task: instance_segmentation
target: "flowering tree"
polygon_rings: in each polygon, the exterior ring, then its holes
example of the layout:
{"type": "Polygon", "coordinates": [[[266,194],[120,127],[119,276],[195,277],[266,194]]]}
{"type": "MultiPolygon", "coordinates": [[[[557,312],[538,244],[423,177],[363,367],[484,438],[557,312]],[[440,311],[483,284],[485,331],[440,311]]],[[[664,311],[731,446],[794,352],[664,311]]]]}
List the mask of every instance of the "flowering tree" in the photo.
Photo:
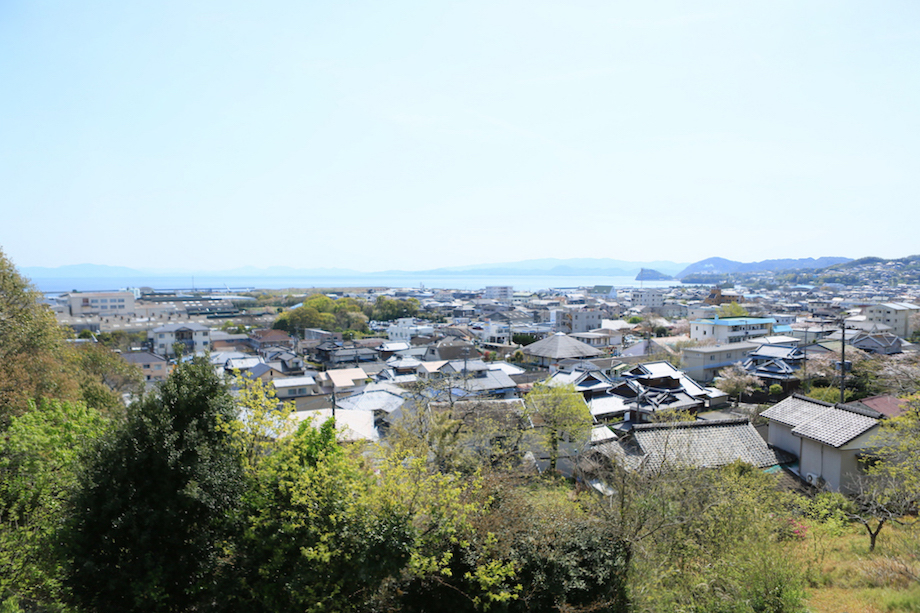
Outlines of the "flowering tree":
{"type": "Polygon", "coordinates": [[[738,363],[721,370],[716,382],[716,387],[735,399],[734,407],[737,407],[743,394],[748,394],[762,387],[763,383],[761,379],[749,373],[738,363]]]}

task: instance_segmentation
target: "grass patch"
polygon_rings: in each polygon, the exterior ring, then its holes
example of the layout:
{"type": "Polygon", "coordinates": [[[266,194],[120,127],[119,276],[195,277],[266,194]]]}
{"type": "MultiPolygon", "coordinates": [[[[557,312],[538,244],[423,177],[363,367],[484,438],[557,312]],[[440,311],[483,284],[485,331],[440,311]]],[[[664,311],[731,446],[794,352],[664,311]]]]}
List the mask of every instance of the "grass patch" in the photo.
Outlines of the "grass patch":
{"type": "Polygon", "coordinates": [[[916,530],[894,524],[886,525],[879,537],[875,552],[869,552],[869,539],[861,525],[851,524],[842,529],[828,530],[818,522],[808,522],[808,536],[801,541],[789,544],[791,552],[798,557],[805,572],[809,587],[807,601],[809,609],[815,613],[857,613],[920,612],[920,583],[916,580],[920,573],[920,544],[916,530]]]}

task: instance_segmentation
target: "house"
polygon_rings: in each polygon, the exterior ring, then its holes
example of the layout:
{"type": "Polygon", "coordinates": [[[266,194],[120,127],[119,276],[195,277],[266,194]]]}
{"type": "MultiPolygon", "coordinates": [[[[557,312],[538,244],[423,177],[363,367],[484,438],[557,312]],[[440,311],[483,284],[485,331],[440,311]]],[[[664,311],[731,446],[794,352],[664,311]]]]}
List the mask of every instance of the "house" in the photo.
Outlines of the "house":
{"type": "Polygon", "coordinates": [[[727,367],[744,360],[749,352],[757,348],[757,344],[750,342],[740,342],[717,345],[694,347],[689,347],[682,349],[682,370],[696,381],[703,383],[711,382],[722,368],[727,367]]]}
{"type": "Polygon", "coordinates": [[[742,363],[742,367],[749,373],[762,379],[766,385],[779,384],[786,388],[790,384],[798,381],[798,371],[804,363],[805,357],[804,351],[795,346],[789,345],[782,345],[764,344],[751,351],[742,363]]]}
{"type": "Polygon", "coordinates": [[[548,366],[563,359],[572,358],[578,359],[598,356],[603,353],[596,348],[581,342],[562,333],[558,333],[533,343],[522,348],[522,353],[532,361],[542,366],[548,366]]]}
{"type": "Polygon", "coordinates": [[[466,358],[475,359],[482,357],[477,348],[470,342],[453,337],[448,337],[431,344],[427,348],[423,360],[428,361],[453,360],[466,358]]]}
{"type": "Polygon", "coordinates": [[[320,388],[321,393],[328,394],[334,393],[339,394],[349,395],[360,392],[364,388],[368,381],[368,375],[362,368],[349,368],[329,370],[319,373],[315,377],[316,381],[320,388]]]}
{"type": "Polygon", "coordinates": [[[756,337],[772,335],[775,322],[774,318],[738,317],[721,318],[717,315],[711,319],[698,319],[690,322],[690,335],[692,340],[701,341],[714,341],[718,343],[733,343],[745,341],[756,337]]]}
{"type": "Polygon", "coordinates": [[[428,324],[416,324],[415,319],[410,317],[408,318],[400,318],[391,323],[387,329],[388,339],[391,341],[410,341],[413,337],[420,336],[429,336],[434,333],[434,329],[432,325],[428,324]]]}
{"type": "Polygon", "coordinates": [[[565,308],[552,311],[551,320],[554,332],[571,333],[583,333],[601,326],[605,313],[599,310],[580,307],[563,307],[565,308]]]}
{"type": "Polygon", "coordinates": [[[269,382],[278,379],[286,377],[285,373],[269,364],[263,362],[263,363],[256,364],[245,370],[241,370],[241,374],[246,377],[252,379],[259,379],[264,382],[269,382]]]}
{"type": "Polygon", "coordinates": [[[621,380],[603,395],[593,396],[589,402],[591,412],[596,421],[602,423],[616,423],[616,429],[629,430],[637,424],[651,421],[656,413],[665,412],[684,411],[695,414],[704,408],[723,403],[726,399],[725,394],[710,388],[704,388],[668,362],[661,361],[637,365],[621,372],[621,380]]]}
{"type": "Polygon", "coordinates": [[[271,384],[275,390],[278,400],[283,401],[291,400],[301,397],[316,395],[319,391],[314,376],[295,376],[297,377],[275,378],[271,380],[271,384]]]}
{"type": "Polygon", "coordinates": [[[884,355],[890,355],[902,352],[902,341],[900,337],[890,333],[857,332],[849,342],[850,345],[867,352],[884,355]]]}
{"type": "Polygon", "coordinates": [[[247,334],[235,334],[226,332],[219,330],[211,330],[211,347],[212,351],[251,351],[251,346],[247,334]]]}
{"type": "Polygon", "coordinates": [[[336,439],[341,442],[352,442],[364,440],[376,441],[380,438],[374,423],[374,416],[372,412],[366,411],[339,411],[329,408],[321,408],[309,410],[298,410],[293,413],[294,419],[299,422],[308,422],[314,428],[319,428],[330,419],[334,419],[336,427],[336,439]]]}
{"type": "Polygon", "coordinates": [[[796,394],[762,412],[760,416],[769,420],[768,443],[792,454],[798,458],[798,474],[810,484],[834,491],[846,491],[852,489],[857,479],[864,473],[860,467],[860,459],[872,450],[883,414],[864,405],[827,403],[796,394]]]}
{"type": "Polygon", "coordinates": [[[559,370],[552,374],[545,382],[547,386],[554,386],[571,385],[588,400],[600,396],[606,396],[607,392],[612,389],[614,385],[611,379],[598,367],[592,364],[593,368],[578,367],[569,371],[559,370]]]}
{"type": "Polygon", "coordinates": [[[210,350],[210,328],[200,324],[190,322],[188,323],[175,323],[163,325],[148,331],[148,340],[152,345],[153,352],[160,356],[175,357],[174,345],[178,343],[187,356],[210,350]]]}
{"type": "Polygon", "coordinates": [[[265,361],[288,376],[303,374],[304,368],[303,358],[284,347],[274,346],[262,350],[261,353],[265,357],[265,361]]]}
{"type": "Polygon", "coordinates": [[[138,352],[127,352],[119,354],[127,362],[138,366],[144,376],[145,381],[160,381],[165,380],[170,373],[171,369],[166,358],[146,351],[138,352]]]}
{"type": "Polygon", "coordinates": [[[738,303],[742,301],[742,295],[735,291],[731,290],[724,290],[718,287],[714,287],[710,289],[708,296],[704,299],[703,303],[707,305],[718,306],[729,303],[738,303]]]}
{"type": "Polygon", "coordinates": [[[517,383],[500,367],[487,364],[480,359],[473,360],[460,360],[429,362],[422,362],[417,369],[419,378],[431,381],[440,380],[444,383],[430,385],[428,395],[434,399],[440,399],[448,394],[457,397],[484,396],[500,398],[514,398],[517,394],[517,383]]]}
{"type": "Polygon", "coordinates": [[[253,330],[249,335],[250,344],[255,350],[260,351],[265,348],[272,346],[280,346],[292,350],[296,348],[296,340],[284,330],[268,329],[253,330]]]}
{"type": "Polygon", "coordinates": [[[736,461],[741,461],[761,469],[768,469],[793,462],[796,458],[786,451],[767,444],[747,419],[644,424],[634,426],[628,434],[613,439],[603,438],[586,453],[578,466],[586,476],[598,478],[602,481],[607,463],[611,460],[630,470],[658,470],[668,467],[693,468],[718,468],[736,461]]]}

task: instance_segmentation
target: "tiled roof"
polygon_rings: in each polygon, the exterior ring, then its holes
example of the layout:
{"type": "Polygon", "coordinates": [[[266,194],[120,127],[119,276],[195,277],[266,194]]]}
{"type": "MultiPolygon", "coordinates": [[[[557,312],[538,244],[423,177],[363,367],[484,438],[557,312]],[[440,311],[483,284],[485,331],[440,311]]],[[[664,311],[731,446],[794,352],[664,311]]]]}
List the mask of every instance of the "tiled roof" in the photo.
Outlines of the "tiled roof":
{"type": "Polygon", "coordinates": [[[534,356],[554,359],[586,357],[600,355],[602,352],[586,344],[576,340],[561,333],[557,333],[549,337],[526,346],[522,350],[525,354],[534,356]]]}
{"type": "Polygon", "coordinates": [[[644,424],[634,426],[630,438],[596,446],[597,451],[622,461],[634,468],[641,464],[649,468],[657,468],[666,465],[705,468],[713,468],[726,465],[736,460],[741,460],[759,468],[765,468],[793,461],[794,457],[786,452],[769,446],[747,420],[713,420],[678,423],[644,424]]]}
{"type": "Polygon", "coordinates": [[[880,413],[850,405],[834,405],[801,396],[795,395],[762,412],[760,416],[791,427],[794,435],[814,440],[833,447],[838,448],[875,427],[879,423],[880,413]]]}
{"type": "Polygon", "coordinates": [[[684,465],[709,468],[722,466],[738,459],[760,468],[764,468],[791,461],[793,457],[782,450],[770,448],[747,420],[715,420],[690,422],[679,424],[648,424],[638,425],[633,428],[633,436],[641,448],[649,455],[652,463],[674,462],[684,465]]]}
{"type": "Polygon", "coordinates": [[[793,395],[762,412],[760,416],[793,428],[811,419],[823,409],[832,408],[833,404],[797,395],[793,395]]]}

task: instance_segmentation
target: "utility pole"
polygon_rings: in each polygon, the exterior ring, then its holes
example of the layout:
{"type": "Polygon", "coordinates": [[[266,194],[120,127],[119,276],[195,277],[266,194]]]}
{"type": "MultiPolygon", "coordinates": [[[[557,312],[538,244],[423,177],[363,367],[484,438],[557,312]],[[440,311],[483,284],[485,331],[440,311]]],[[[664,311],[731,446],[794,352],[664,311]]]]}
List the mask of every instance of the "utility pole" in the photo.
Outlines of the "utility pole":
{"type": "Polygon", "coordinates": [[[839,401],[842,405],[845,401],[846,364],[845,355],[845,318],[841,318],[841,330],[842,334],[841,339],[841,362],[840,367],[841,371],[840,392],[840,399],[839,401]]]}

